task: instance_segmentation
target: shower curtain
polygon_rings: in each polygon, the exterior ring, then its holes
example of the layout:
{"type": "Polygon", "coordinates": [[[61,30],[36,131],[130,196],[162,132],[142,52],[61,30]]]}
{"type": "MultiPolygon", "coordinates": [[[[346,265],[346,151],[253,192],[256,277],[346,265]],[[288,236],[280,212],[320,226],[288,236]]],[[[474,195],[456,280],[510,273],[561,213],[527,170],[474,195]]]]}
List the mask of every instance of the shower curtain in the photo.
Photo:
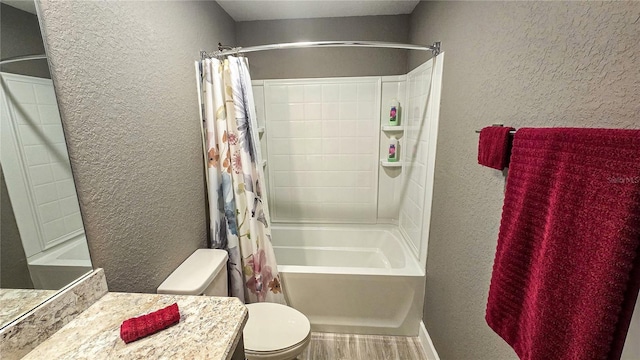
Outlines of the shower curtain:
{"type": "Polygon", "coordinates": [[[247,62],[245,58],[229,56],[226,60],[207,59],[202,62],[202,75],[203,109],[207,163],[207,178],[212,248],[225,249],[229,255],[228,267],[230,294],[246,303],[269,302],[285,303],[275,257],[271,242],[270,223],[262,167],[257,158],[257,124],[255,116],[255,108],[247,62]]]}

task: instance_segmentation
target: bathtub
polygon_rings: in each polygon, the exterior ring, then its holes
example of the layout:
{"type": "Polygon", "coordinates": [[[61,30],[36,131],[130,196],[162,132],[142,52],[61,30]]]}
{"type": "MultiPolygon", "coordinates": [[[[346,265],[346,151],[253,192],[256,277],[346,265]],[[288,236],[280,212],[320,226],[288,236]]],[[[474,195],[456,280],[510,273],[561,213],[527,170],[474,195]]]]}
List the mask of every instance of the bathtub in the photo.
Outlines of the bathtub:
{"type": "Polygon", "coordinates": [[[74,238],[64,243],[53,248],[37,254],[27,259],[29,271],[33,282],[36,289],[58,290],[72,282],[80,277],[93,270],[86,239],[83,235],[74,238]]]}
{"type": "Polygon", "coordinates": [[[288,304],[305,314],[310,320],[313,331],[359,334],[417,336],[422,313],[425,278],[424,273],[396,227],[391,225],[334,225],[326,226],[273,224],[272,229],[272,241],[288,304]]]}

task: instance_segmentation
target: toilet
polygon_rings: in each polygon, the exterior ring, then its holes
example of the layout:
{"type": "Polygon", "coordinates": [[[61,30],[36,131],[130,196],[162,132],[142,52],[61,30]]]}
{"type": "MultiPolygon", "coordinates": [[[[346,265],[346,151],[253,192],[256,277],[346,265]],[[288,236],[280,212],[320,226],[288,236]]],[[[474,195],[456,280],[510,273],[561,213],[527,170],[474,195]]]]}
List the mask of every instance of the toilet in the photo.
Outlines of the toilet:
{"type": "MultiPolygon", "coordinates": [[[[303,352],[310,341],[311,335],[310,323],[304,314],[288,306],[272,303],[255,303],[246,305],[249,316],[243,332],[245,355],[248,360],[289,360],[294,359],[303,352]]],[[[228,276],[226,267],[228,256],[226,250],[210,249],[198,249],[177,268],[157,289],[157,294],[192,295],[217,296],[228,297],[227,282],[228,276]]]]}

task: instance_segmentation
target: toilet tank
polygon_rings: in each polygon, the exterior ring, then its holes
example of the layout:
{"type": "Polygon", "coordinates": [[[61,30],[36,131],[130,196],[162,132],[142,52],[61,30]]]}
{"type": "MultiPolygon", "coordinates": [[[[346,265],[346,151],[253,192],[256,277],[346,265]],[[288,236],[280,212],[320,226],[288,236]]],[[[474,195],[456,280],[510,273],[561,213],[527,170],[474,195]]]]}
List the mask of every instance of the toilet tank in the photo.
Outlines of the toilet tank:
{"type": "Polygon", "coordinates": [[[217,296],[228,297],[227,266],[228,255],[225,250],[213,249],[197,249],[194,253],[187,258],[178,268],[173,271],[157,289],[157,294],[196,295],[217,296]]]}

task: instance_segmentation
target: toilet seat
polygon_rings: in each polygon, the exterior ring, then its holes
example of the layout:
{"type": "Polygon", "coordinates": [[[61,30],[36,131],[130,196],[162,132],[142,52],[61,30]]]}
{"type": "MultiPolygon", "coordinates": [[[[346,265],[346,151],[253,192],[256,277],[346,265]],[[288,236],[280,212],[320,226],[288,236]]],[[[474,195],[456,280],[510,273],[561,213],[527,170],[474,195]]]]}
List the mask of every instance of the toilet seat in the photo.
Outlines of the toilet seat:
{"type": "Polygon", "coordinates": [[[256,303],[246,305],[249,312],[249,318],[243,332],[245,349],[245,354],[248,359],[260,359],[269,360],[292,359],[301,353],[310,341],[310,322],[302,313],[288,306],[272,303],[256,303]]]}

